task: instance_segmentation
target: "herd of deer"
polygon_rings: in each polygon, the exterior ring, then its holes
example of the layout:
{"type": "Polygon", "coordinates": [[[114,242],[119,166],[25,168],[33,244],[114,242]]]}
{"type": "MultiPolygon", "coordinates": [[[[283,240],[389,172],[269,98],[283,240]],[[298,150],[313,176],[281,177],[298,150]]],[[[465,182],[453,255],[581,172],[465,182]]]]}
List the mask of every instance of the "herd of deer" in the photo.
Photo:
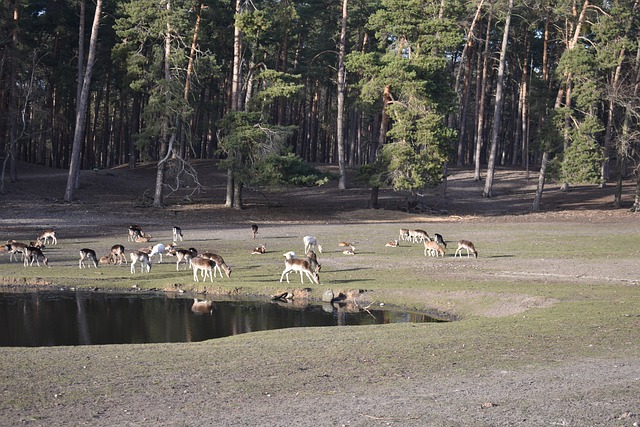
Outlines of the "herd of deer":
{"type": "MultiPolygon", "coordinates": [[[[177,241],[184,241],[181,227],[172,227],[173,242],[166,246],[160,243],[129,252],[130,270],[133,275],[136,270],[136,264],[140,264],[140,272],[150,272],[152,258],[157,255],[161,264],[165,254],[176,258],[176,270],[180,271],[180,263],[192,268],[194,281],[199,281],[199,273],[205,282],[208,276],[212,282],[217,273],[223,278],[223,270],[227,277],[231,276],[231,269],[220,255],[209,252],[199,254],[195,248],[183,249],[177,247],[177,241]]],[[[305,276],[314,283],[320,284],[319,272],[321,268],[315,251],[322,253],[322,247],[314,236],[307,236],[303,238],[305,258],[297,258],[294,251],[285,252],[285,266],[280,279],[281,283],[285,278],[289,284],[289,272],[299,272],[302,284],[305,276]]],[[[48,267],[48,259],[41,250],[51,240],[52,244],[57,245],[56,231],[49,229],[42,232],[35,241],[26,244],[10,239],[2,249],[10,254],[10,261],[17,260],[17,254],[21,254],[24,266],[31,266],[35,261],[39,267],[41,261],[48,267]]],[[[426,231],[400,228],[398,239],[387,243],[386,247],[398,247],[400,241],[424,244],[424,256],[444,256],[447,244],[441,234],[435,233],[432,239],[426,231]]],[[[78,268],[97,268],[99,264],[128,264],[124,245],[115,244],[107,255],[98,258],[94,249],[84,248],[80,250],[78,268]]],[[[143,232],[140,226],[132,225],[128,229],[128,242],[145,243],[151,241],[151,236],[143,232]]],[[[477,259],[478,253],[473,243],[467,240],[460,240],[454,256],[462,255],[462,250],[466,250],[468,258],[472,253],[477,259]]],[[[339,242],[338,247],[347,247],[342,252],[347,255],[355,255],[355,247],[350,242],[339,242]]],[[[253,250],[251,254],[262,254],[266,252],[266,246],[262,244],[253,250]]],[[[254,240],[258,232],[258,225],[251,225],[251,232],[254,240]]]]}

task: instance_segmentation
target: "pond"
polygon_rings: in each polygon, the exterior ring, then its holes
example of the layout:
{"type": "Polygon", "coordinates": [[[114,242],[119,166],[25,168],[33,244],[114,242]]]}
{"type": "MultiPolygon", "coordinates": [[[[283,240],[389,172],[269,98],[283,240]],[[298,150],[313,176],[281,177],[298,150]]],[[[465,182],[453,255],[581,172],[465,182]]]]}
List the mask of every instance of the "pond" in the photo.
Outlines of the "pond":
{"type": "Polygon", "coordinates": [[[256,331],[297,327],[383,324],[387,323],[410,322],[420,323],[441,321],[423,313],[399,311],[379,308],[363,310],[352,305],[338,304],[311,305],[280,301],[220,299],[212,301],[211,306],[194,305],[194,299],[186,296],[161,293],[140,293],[77,291],[30,290],[19,292],[0,292],[0,346],[22,346],[27,347],[46,346],[114,344],[178,342],[193,342],[256,331]]]}

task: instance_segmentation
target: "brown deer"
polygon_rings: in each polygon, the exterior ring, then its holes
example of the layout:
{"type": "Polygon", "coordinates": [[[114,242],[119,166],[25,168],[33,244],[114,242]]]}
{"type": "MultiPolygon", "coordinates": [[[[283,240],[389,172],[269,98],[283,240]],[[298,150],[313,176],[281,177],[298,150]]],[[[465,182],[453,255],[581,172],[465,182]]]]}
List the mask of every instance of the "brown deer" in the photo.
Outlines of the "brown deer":
{"type": "Polygon", "coordinates": [[[424,254],[426,257],[428,253],[429,256],[436,256],[436,257],[440,256],[444,257],[445,255],[445,251],[443,247],[438,243],[434,241],[424,241],[424,254]]]}
{"type": "Polygon", "coordinates": [[[258,234],[258,225],[252,223],[251,228],[253,239],[255,239],[257,234],[258,234]]]}
{"type": "Polygon", "coordinates": [[[151,268],[151,263],[148,254],[144,252],[140,251],[134,251],[129,253],[131,264],[130,270],[133,275],[135,272],[135,264],[140,262],[141,268],[141,273],[143,273],[146,266],[147,273],[149,273],[151,268]]]}
{"type": "Polygon", "coordinates": [[[213,271],[216,264],[215,262],[207,258],[201,257],[203,256],[199,256],[192,259],[190,264],[193,272],[194,281],[199,281],[197,273],[201,271],[203,275],[203,280],[206,281],[207,274],[210,278],[211,282],[213,282],[213,271]]]}
{"type": "Polygon", "coordinates": [[[215,278],[217,270],[220,274],[221,278],[223,277],[222,273],[223,269],[229,279],[232,271],[232,270],[225,262],[223,258],[219,255],[214,253],[208,252],[203,253],[199,256],[205,258],[214,262],[214,268],[213,272],[215,278]]]}
{"type": "Polygon", "coordinates": [[[49,239],[51,239],[52,243],[56,245],[57,245],[57,241],[56,232],[52,229],[48,229],[44,231],[38,236],[37,240],[39,240],[43,242],[43,244],[47,244],[49,239]]]}
{"type": "Polygon", "coordinates": [[[183,236],[181,228],[177,226],[174,226],[172,230],[173,238],[173,242],[178,242],[178,240],[183,241],[183,236]]]}
{"type": "Polygon", "coordinates": [[[125,266],[127,263],[124,246],[119,244],[115,244],[117,245],[112,246],[110,252],[110,256],[113,260],[113,264],[117,263],[120,265],[124,262],[125,266]]]}
{"type": "Polygon", "coordinates": [[[282,282],[286,274],[287,282],[290,284],[288,274],[292,271],[298,271],[300,274],[301,282],[304,283],[303,277],[303,273],[312,281],[319,285],[320,281],[318,273],[311,268],[310,264],[307,260],[297,259],[295,257],[295,253],[291,251],[284,254],[285,258],[285,268],[281,276],[280,282],[282,282]]]}
{"type": "Polygon", "coordinates": [[[32,266],[33,262],[36,261],[37,265],[40,266],[39,260],[42,259],[45,266],[50,267],[48,264],[48,258],[44,255],[42,251],[39,247],[31,246],[26,246],[24,253],[24,266],[26,267],[27,265],[32,266]]]}
{"type": "Polygon", "coordinates": [[[478,256],[478,252],[475,247],[473,243],[467,240],[461,240],[458,242],[458,246],[456,251],[454,255],[455,258],[459,253],[461,258],[462,257],[461,253],[464,248],[467,252],[467,257],[469,257],[471,252],[472,253],[473,253],[476,259],[478,256]]]}

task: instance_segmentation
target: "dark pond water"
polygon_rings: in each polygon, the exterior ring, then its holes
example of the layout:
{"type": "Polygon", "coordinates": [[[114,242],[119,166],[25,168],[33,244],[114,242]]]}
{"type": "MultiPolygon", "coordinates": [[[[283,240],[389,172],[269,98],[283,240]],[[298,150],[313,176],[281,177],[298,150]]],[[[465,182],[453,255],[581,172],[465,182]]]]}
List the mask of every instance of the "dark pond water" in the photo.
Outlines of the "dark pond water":
{"type": "Polygon", "coordinates": [[[255,331],[296,327],[382,324],[404,322],[428,322],[439,321],[424,314],[379,309],[366,311],[334,304],[297,306],[291,303],[262,300],[249,301],[231,300],[214,301],[210,310],[200,313],[193,310],[193,298],[163,294],[113,293],[82,291],[47,291],[0,292],[0,346],[46,346],[176,342],[186,342],[199,341],[255,331]]]}

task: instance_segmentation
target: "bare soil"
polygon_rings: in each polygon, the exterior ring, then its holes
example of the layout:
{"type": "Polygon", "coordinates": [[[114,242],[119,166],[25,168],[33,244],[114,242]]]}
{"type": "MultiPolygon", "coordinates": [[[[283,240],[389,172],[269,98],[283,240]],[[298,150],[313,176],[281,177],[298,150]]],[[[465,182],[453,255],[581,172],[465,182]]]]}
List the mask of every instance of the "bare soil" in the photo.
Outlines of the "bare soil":
{"type": "MultiPolygon", "coordinates": [[[[407,332],[406,326],[312,331],[306,329],[278,331],[232,337],[214,342],[159,345],[21,349],[0,348],[0,425],[214,425],[495,426],[499,425],[638,426],[640,422],[640,360],[637,356],[640,339],[640,311],[630,308],[629,353],[615,351],[612,358],[603,357],[606,351],[572,358],[559,337],[543,337],[549,351],[528,359],[526,348],[510,348],[508,336],[495,348],[483,340],[467,343],[454,342],[451,329],[425,333],[407,332]],[[474,351],[479,361],[455,360],[474,351]],[[502,362],[492,367],[490,352],[502,362]]],[[[418,201],[388,190],[380,190],[380,209],[368,209],[370,190],[356,185],[339,191],[335,180],[323,187],[280,189],[245,189],[243,211],[224,208],[226,177],[209,162],[197,162],[201,190],[193,194],[194,182],[166,196],[164,209],[150,208],[155,176],[155,165],[83,172],[77,202],[63,202],[67,172],[21,164],[18,183],[6,183],[6,195],[0,195],[2,213],[0,236],[32,234],[35,226],[63,227],[68,234],[84,235],[96,232],[120,234],[127,223],[162,223],[210,225],[233,227],[250,224],[292,226],[296,232],[311,224],[332,227],[359,224],[464,223],[487,229],[505,224],[593,227],[594,239],[601,229],[637,230],[637,214],[629,212],[636,186],[632,179],[623,182],[623,208],[613,208],[614,187],[576,186],[561,192],[556,183],[546,183],[541,212],[529,212],[538,178],[534,171],[528,180],[524,170],[498,169],[492,198],[482,198],[483,181],[474,183],[472,171],[452,169],[446,183],[418,197],[418,201]]],[[[480,281],[509,276],[544,283],[570,281],[592,286],[605,282],[625,283],[637,293],[640,263],[631,261],[519,260],[516,268],[511,259],[495,257],[491,269],[447,270],[462,280],[480,281]]],[[[532,308],[548,307],[554,303],[543,297],[485,293],[478,289],[449,294],[449,298],[465,307],[465,314],[482,330],[491,318],[526,318],[532,308]],[[481,296],[494,302],[469,308],[481,296]]],[[[397,289],[407,298],[423,302],[434,298],[434,293],[413,289],[397,289]]],[[[335,168],[321,165],[322,169],[335,172],[335,168]]],[[[539,331],[528,332],[533,339],[539,331]]]]}

